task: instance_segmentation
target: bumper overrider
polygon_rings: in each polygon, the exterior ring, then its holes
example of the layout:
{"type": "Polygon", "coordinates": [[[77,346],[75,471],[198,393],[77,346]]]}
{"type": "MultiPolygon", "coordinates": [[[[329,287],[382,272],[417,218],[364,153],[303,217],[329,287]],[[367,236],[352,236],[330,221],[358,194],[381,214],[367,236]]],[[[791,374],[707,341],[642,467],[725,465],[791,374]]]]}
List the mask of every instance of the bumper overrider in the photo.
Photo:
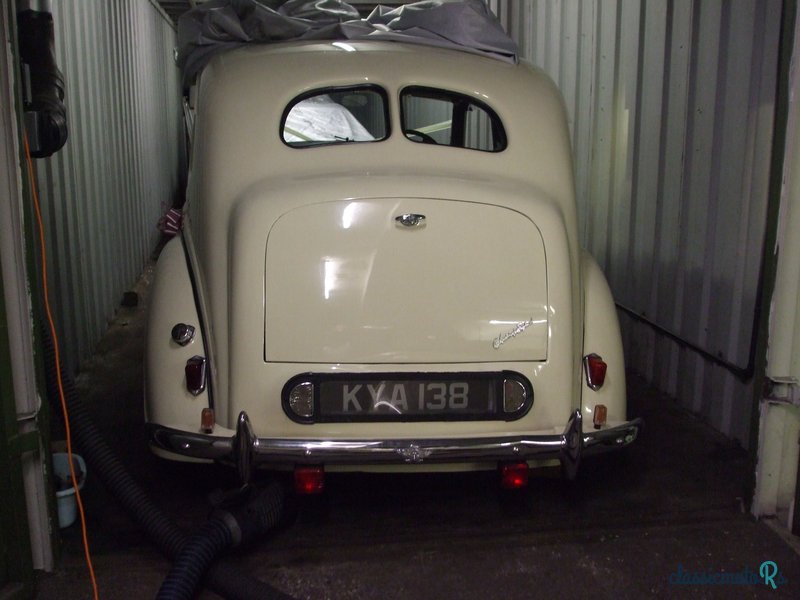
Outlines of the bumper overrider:
{"type": "Polygon", "coordinates": [[[636,439],[643,425],[642,419],[636,419],[617,426],[583,432],[581,411],[575,410],[570,417],[563,433],[549,435],[466,438],[373,440],[313,440],[260,438],[255,436],[247,414],[243,410],[238,416],[235,434],[230,438],[183,431],[154,424],[148,424],[150,441],[154,446],[168,452],[192,458],[218,461],[234,465],[242,482],[249,482],[254,466],[334,464],[341,465],[431,463],[453,463],[475,461],[517,461],[533,459],[559,459],[567,478],[574,479],[582,457],[628,446],[636,439]]]}

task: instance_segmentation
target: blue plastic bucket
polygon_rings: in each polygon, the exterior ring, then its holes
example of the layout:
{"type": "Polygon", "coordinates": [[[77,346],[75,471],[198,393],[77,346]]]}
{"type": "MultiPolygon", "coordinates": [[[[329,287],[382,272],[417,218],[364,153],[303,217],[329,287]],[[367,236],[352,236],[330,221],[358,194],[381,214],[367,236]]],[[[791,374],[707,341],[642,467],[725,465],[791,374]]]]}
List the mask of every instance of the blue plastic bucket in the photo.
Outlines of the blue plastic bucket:
{"type": "MultiPolygon", "coordinates": [[[[53,468],[57,483],[56,492],[59,528],[67,528],[75,522],[77,515],[77,505],[75,495],[75,489],[71,484],[71,478],[68,457],[68,453],[53,453],[53,468]],[[69,482],[65,489],[59,489],[58,481],[63,482],[69,482]]],[[[82,489],[85,481],[87,472],[85,463],[82,457],[73,453],[72,456],[78,482],[78,490],[82,489]]]]}

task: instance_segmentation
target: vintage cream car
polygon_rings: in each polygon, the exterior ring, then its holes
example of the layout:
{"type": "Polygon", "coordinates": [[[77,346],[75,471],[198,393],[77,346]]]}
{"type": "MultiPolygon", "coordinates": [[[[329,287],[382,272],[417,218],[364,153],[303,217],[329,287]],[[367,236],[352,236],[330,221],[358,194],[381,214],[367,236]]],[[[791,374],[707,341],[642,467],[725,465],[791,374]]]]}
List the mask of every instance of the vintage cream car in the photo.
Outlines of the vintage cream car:
{"type": "Polygon", "coordinates": [[[195,112],[188,193],[181,232],[162,251],[153,285],[146,351],[146,409],[151,446],[167,458],[212,460],[233,464],[246,482],[253,468],[293,469],[307,491],[318,490],[323,470],[501,469],[510,485],[525,483],[528,467],[560,461],[568,478],[574,476],[582,455],[628,446],[637,436],[642,422],[627,420],[623,357],[614,303],[601,269],[579,245],[570,142],[561,95],[549,78],[528,64],[512,64],[456,50],[385,41],[309,42],[252,46],[220,54],[204,69],[192,94],[195,112]]]}

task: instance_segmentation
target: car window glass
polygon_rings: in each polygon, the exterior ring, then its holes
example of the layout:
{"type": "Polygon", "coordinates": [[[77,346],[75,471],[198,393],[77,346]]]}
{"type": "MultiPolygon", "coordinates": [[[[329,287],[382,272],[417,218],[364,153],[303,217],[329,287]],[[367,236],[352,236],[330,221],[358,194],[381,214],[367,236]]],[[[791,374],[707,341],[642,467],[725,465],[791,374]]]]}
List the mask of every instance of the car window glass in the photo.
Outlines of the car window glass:
{"type": "Polygon", "coordinates": [[[289,146],[298,147],[356,142],[378,141],[386,138],[388,133],[387,109],[385,95],[381,89],[371,86],[339,89],[318,90],[295,99],[286,110],[281,129],[283,141],[289,146]]]}
{"type": "Polygon", "coordinates": [[[500,119],[492,109],[483,103],[463,94],[432,88],[414,86],[404,89],[401,95],[401,110],[402,128],[405,136],[414,142],[449,146],[493,152],[502,151],[506,146],[506,135],[500,119]]]}

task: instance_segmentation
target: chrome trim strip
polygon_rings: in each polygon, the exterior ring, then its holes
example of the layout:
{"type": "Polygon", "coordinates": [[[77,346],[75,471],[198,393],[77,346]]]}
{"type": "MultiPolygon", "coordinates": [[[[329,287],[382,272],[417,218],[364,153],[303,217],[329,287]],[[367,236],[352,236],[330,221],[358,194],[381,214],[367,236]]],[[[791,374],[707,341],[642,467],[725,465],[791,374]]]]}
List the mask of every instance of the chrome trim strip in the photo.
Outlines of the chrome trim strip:
{"type": "Polygon", "coordinates": [[[443,439],[404,439],[365,441],[354,440],[332,441],[258,438],[254,436],[248,417],[243,410],[238,417],[236,434],[232,437],[220,437],[179,430],[154,424],[148,424],[149,438],[154,445],[165,451],[189,457],[224,462],[235,466],[243,482],[248,482],[254,465],[317,464],[401,464],[405,463],[525,460],[537,458],[557,458],[562,462],[567,478],[574,479],[582,456],[595,454],[628,446],[636,439],[643,426],[643,419],[635,419],[617,427],[582,432],[582,414],[576,409],[570,417],[563,433],[549,435],[443,439]]]}

